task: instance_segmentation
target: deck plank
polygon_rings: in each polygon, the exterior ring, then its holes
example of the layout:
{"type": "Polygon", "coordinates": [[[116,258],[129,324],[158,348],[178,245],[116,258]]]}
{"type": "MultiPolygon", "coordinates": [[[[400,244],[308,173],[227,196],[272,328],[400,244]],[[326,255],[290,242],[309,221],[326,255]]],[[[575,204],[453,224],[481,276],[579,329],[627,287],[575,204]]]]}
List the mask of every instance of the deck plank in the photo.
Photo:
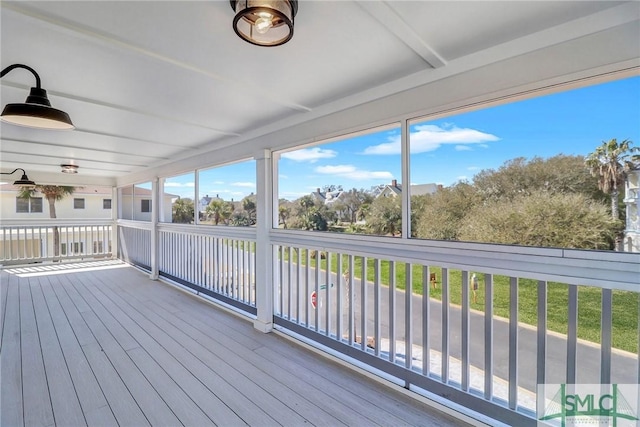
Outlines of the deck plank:
{"type": "Polygon", "coordinates": [[[37,280],[31,279],[29,280],[21,280],[19,287],[20,309],[20,324],[22,366],[23,396],[30,396],[23,400],[24,422],[26,426],[49,426],[55,423],[42,354],[41,344],[39,339],[38,330],[31,294],[31,282],[37,283],[37,280]]]}
{"type": "MultiPolygon", "coordinates": [[[[113,334],[122,334],[123,330],[113,317],[102,312],[103,316],[99,317],[95,310],[98,309],[99,302],[92,296],[86,287],[78,286],[79,293],[93,310],[80,313],[96,338],[102,352],[122,380],[151,425],[181,425],[179,420],[128,355],[127,350],[140,347],[132,337],[127,341],[128,346],[122,347],[113,334]]],[[[64,289],[75,284],[66,284],[64,289]]]]}
{"type": "MultiPolygon", "coordinates": [[[[56,425],[71,426],[78,426],[87,425],[64,357],[57,336],[54,325],[48,310],[41,287],[41,283],[32,281],[30,285],[33,304],[37,322],[40,341],[53,412],[56,425]]],[[[48,281],[43,286],[50,285],[48,281]]]]}
{"type": "MultiPolygon", "coordinates": [[[[119,327],[112,323],[109,329],[115,339],[119,341],[122,347],[125,348],[119,338],[123,338],[126,345],[130,340],[135,340],[136,346],[125,351],[157,392],[184,425],[201,426],[214,425],[213,421],[209,418],[163,369],[155,362],[156,352],[161,350],[157,348],[148,349],[147,345],[149,345],[148,334],[127,315],[110,301],[93,285],[86,288],[94,298],[87,301],[93,301],[91,305],[94,311],[102,320],[109,319],[119,323],[119,327]],[[92,304],[99,302],[100,306],[92,304]]],[[[211,400],[206,398],[206,405],[203,401],[203,408],[211,404],[211,400]]],[[[202,392],[201,388],[196,392],[202,392]]]]}
{"type": "MultiPolygon", "coordinates": [[[[176,358],[197,378],[210,390],[224,402],[249,425],[296,425],[305,422],[300,418],[296,416],[295,422],[289,419],[287,412],[277,413],[283,403],[270,401],[273,406],[261,404],[264,392],[249,381],[240,373],[226,367],[225,361],[204,352],[200,349],[192,350],[198,345],[195,341],[184,346],[175,341],[174,330],[166,329],[144,317],[138,310],[144,311],[143,307],[132,308],[124,300],[120,300],[118,306],[140,324],[159,344],[176,358]]],[[[107,287],[102,285],[99,290],[104,291],[107,287]]],[[[239,355],[229,355],[229,358],[235,358],[239,355]]]]}
{"type": "Polygon", "coordinates": [[[52,287],[56,285],[56,281],[51,282],[51,277],[42,277],[41,282],[41,289],[58,338],[60,347],[66,361],[69,372],[87,423],[92,426],[106,426],[116,424],[116,419],[112,413],[89,364],[76,337],[66,314],[52,287]]]}
{"type": "MultiPolygon", "coordinates": [[[[234,315],[202,299],[169,285],[151,280],[137,269],[123,266],[114,269],[95,271],[66,269],[63,273],[22,279],[2,271],[2,363],[2,425],[24,425],[22,399],[5,399],[7,390],[32,398],[22,382],[24,350],[37,349],[51,396],[49,406],[57,425],[125,426],[136,425],[241,426],[316,425],[320,426],[365,425],[401,426],[406,425],[451,426],[464,424],[423,404],[277,335],[259,333],[248,319],[234,315]],[[21,343],[21,328],[32,334],[24,337],[29,343],[21,343]]],[[[34,404],[24,405],[25,415],[36,421],[41,410],[34,404]]]]}
{"type": "Polygon", "coordinates": [[[24,426],[23,414],[22,371],[20,319],[19,283],[16,277],[7,277],[3,272],[1,284],[3,288],[7,288],[6,297],[7,301],[2,333],[2,361],[0,365],[1,388],[0,397],[0,425],[7,426],[24,426]]]}
{"type": "Polygon", "coordinates": [[[84,321],[58,280],[59,276],[48,276],[52,286],[43,289],[60,341],[64,353],[88,424],[94,426],[106,426],[131,423],[138,425],[148,425],[148,422],[122,382],[115,372],[110,364],[105,363],[103,355],[90,351],[98,345],[84,321]],[[80,334],[84,339],[84,346],[80,341],[78,331],[88,330],[80,334]],[[86,338],[87,334],[93,338],[90,342],[86,338]]]}

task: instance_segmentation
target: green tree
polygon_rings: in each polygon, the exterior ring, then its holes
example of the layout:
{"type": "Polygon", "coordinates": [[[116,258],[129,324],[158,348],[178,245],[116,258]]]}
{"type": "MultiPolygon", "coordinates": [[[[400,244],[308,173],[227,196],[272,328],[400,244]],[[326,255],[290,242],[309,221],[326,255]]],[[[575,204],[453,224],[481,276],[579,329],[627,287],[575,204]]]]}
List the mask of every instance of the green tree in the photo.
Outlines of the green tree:
{"type": "Polygon", "coordinates": [[[619,187],[624,185],[624,181],[626,177],[626,171],[637,168],[640,161],[640,155],[632,154],[640,151],[639,147],[633,147],[632,141],[626,140],[619,143],[614,139],[604,142],[586,157],[585,164],[592,176],[597,177],[599,189],[611,196],[611,215],[613,219],[619,220],[619,187]]]}
{"type": "Polygon", "coordinates": [[[378,197],[371,203],[369,212],[366,218],[366,223],[369,230],[373,233],[381,235],[395,235],[401,233],[402,221],[402,216],[401,201],[400,197],[378,197]]]}
{"type": "Polygon", "coordinates": [[[194,203],[192,199],[188,198],[180,198],[174,202],[172,208],[172,223],[192,223],[194,219],[194,203]]]}
{"type": "MultiPolygon", "coordinates": [[[[57,218],[55,206],[55,202],[75,193],[76,187],[70,186],[38,185],[34,189],[23,188],[18,197],[25,198],[31,198],[35,192],[43,194],[48,203],[49,209],[49,216],[53,219],[57,218]]],[[[60,241],[59,230],[57,226],[53,226],[53,235],[54,257],[59,257],[60,241]]]]}
{"type": "Polygon", "coordinates": [[[358,212],[365,204],[373,202],[373,197],[362,189],[359,190],[355,188],[353,188],[347,192],[343,193],[342,197],[340,202],[344,208],[349,218],[349,222],[352,224],[356,222],[358,218],[358,212]]]}
{"type": "Polygon", "coordinates": [[[208,219],[212,219],[215,225],[218,225],[221,221],[226,223],[233,213],[234,207],[232,203],[228,202],[218,199],[213,199],[205,209],[205,213],[208,219]]]}
{"type": "Polygon", "coordinates": [[[553,193],[583,193],[595,199],[600,199],[604,200],[603,193],[598,190],[598,182],[584,167],[584,157],[560,154],[546,159],[538,157],[527,159],[523,157],[508,160],[496,170],[490,169],[483,170],[474,176],[473,183],[483,200],[511,199],[541,190],[553,193]]]}
{"type": "Polygon", "coordinates": [[[256,225],[256,196],[252,195],[245,197],[242,201],[242,208],[246,212],[246,216],[249,221],[249,225],[256,225]]]}
{"type": "Polygon", "coordinates": [[[313,230],[326,231],[328,227],[328,221],[329,213],[327,208],[322,202],[316,202],[311,195],[306,195],[297,200],[296,205],[296,217],[292,225],[295,228],[306,230],[313,230]]]}
{"type": "Polygon", "coordinates": [[[476,187],[466,182],[460,182],[450,187],[445,187],[432,194],[412,197],[412,235],[420,238],[440,240],[459,240],[460,226],[465,217],[470,214],[478,214],[478,208],[482,203],[482,199],[476,187]]]}
{"type": "Polygon", "coordinates": [[[287,221],[291,216],[291,204],[288,200],[281,199],[279,203],[278,210],[279,223],[282,224],[284,229],[287,229],[287,221]]]}
{"type": "Polygon", "coordinates": [[[611,249],[620,223],[610,217],[605,205],[582,194],[554,194],[539,190],[529,195],[521,195],[511,200],[505,199],[490,202],[465,216],[460,225],[459,240],[543,247],[579,248],[584,249],[611,249]]]}

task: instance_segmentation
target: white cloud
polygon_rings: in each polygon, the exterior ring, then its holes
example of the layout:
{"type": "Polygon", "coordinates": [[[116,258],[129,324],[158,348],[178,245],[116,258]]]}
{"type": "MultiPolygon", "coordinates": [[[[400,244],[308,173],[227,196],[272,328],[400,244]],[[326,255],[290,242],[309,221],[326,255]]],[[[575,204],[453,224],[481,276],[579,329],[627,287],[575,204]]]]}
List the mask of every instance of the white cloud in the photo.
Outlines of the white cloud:
{"type": "Polygon", "coordinates": [[[471,166],[467,168],[467,170],[472,171],[478,170],[481,169],[477,166],[471,166]]]}
{"type": "Polygon", "coordinates": [[[255,188],[256,184],[251,182],[237,182],[229,184],[232,186],[240,187],[255,188]]]}
{"type": "Polygon", "coordinates": [[[349,179],[358,180],[383,179],[388,180],[393,178],[393,175],[387,171],[368,171],[359,169],[352,165],[328,165],[324,166],[319,166],[315,168],[316,172],[321,174],[332,175],[349,179]]]}
{"type": "Polygon", "coordinates": [[[469,178],[465,175],[461,175],[456,178],[457,181],[467,181],[468,179],[469,178]]]}
{"type": "Polygon", "coordinates": [[[320,159],[332,158],[337,156],[337,152],[333,150],[315,147],[313,148],[303,149],[285,153],[282,154],[282,157],[295,161],[300,162],[307,162],[314,163],[320,159]]]}
{"type": "Polygon", "coordinates": [[[191,187],[195,187],[195,183],[191,182],[186,183],[172,182],[166,182],[165,181],[164,186],[166,189],[167,187],[174,188],[191,187]]]}
{"type": "Polygon", "coordinates": [[[454,147],[456,151],[472,151],[473,149],[473,148],[467,145],[457,145],[454,147]]]}
{"type": "MultiPolygon", "coordinates": [[[[425,125],[417,126],[414,132],[412,132],[410,137],[411,153],[415,154],[433,151],[446,144],[454,144],[458,146],[473,144],[478,144],[485,147],[489,147],[484,143],[499,140],[497,136],[479,131],[474,129],[464,128],[459,128],[454,125],[446,124],[441,127],[434,125],[425,125]]],[[[362,154],[379,155],[400,154],[401,149],[400,138],[399,134],[389,138],[389,142],[367,147],[362,154]]]]}

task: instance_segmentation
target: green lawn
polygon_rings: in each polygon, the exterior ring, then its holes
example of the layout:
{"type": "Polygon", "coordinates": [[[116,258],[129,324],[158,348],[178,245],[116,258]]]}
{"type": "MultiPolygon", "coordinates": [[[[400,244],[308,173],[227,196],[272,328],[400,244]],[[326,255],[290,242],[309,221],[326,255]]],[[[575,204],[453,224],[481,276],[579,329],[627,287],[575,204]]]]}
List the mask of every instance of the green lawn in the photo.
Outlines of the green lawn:
{"type": "MultiPolygon", "coordinates": [[[[639,306],[638,293],[622,291],[613,291],[613,347],[634,353],[638,353],[638,310],[639,306]]],[[[578,289],[578,337],[596,343],[600,343],[601,289],[581,285],[578,289]]],[[[547,288],[547,321],[548,329],[562,334],[567,334],[568,302],[568,285],[549,281],[547,288]]],[[[537,325],[537,281],[530,279],[518,279],[519,321],[528,324],[537,325]]],[[[493,304],[494,314],[509,319],[509,276],[493,276],[494,288],[493,304]]],[[[450,301],[454,304],[461,304],[462,271],[449,269],[449,287],[450,301]]],[[[423,283],[423,268],[419,265],[412,265],[412,288],[414,293],[422,295],[423,283]]],[[[395,281],[397,289],[406,289],[406,270],[405,263],[395,262],[395,281]]],[[[477,303],[471,302],[471,309],[484,311],[484,275],[477,273],[479,286],[477,303]]],[[[432,298],[441,300],[442,271],[437,267],[432,267],[429,272],[437,274],[437,287],[429,292],[432,298]]],[[[389,285],[389,261],[381,261],[381,284],[389,285]]],[[[362,257],[354,257],[354,277],[358,278],[362,277],[362,257]]],[[[368,258],[366,271],[368,280],[374,280],[374,261],[368,258]]],[[[331,271],[335,273],[337,264],[337,254],[331,254],[331,271]]],[[[343,254],[342,265],[342,273],[348,268],[348,257],[343,254]]],[[[306,250],[302,250],[300,259],[302,264],[306,264],[306,250]]],[[[326,259],[321,259],[320,269],[326,269],[326,259]]],[[[311,266],[316,267],[316,259],[311,258],[311,266]]],[[[297,256],[294,251],[293,259],[297,262],[297,256]]],[[[285,260],[289,253],[285,250],[285,260]]]]}

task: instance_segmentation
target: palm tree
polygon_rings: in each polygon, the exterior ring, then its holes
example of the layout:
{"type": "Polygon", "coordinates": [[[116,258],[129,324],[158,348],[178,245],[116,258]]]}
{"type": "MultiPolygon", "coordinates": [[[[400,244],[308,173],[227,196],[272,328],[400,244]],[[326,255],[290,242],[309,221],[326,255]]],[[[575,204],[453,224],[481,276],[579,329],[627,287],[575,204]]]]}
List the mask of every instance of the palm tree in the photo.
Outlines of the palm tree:
{"type": "Polygon", "coordinates": [[[639,147],[632,147],[632,141],[626,140],[619,143],[615,138],[608,141],[604,142],[586,157],[585,164],[593,176],[599,178],[598,185],[603,192],[611,195],[611,213],[614,220],[619,220],[618,204],[619,194],[619,186],[623,186],[626,176],[626,171],[636,168],[640,159],[640,155],[632,154],[640,151],[639,147]]]}
{"type": "Polygon", "coordinates": [[[173,209],[173,223],[191,223],[194,219],[194,203],[192,199],[188,198],[180,198],[174,202],[172,209],[173,209]]]}
{"type": "MultiPolygon", "coordinates": [[[[77,187],[69,186],[41,185],[37,185],[34,189],[22,188],[19,197],[24,198],[31,198],[34,193],[38,192],[44,195],[44,196],[48,202],[49,208],[50,218],[55,219],[56,215],[55,202],[61,200],[67,196],[73,194],[77,187]]],[[[60,239],[58,227],[54,225],[53,228],[53,235],[54,257],[58,257],[59,253],[60,239]]]]}
{"type": "Polygon", "coordinates": [[[208,218],[212,218],[215,225],[219,224],[221,220],[224,221],[228,220],[233,212],[233,205],[220,199],[213,199],[206,208],[205,212],[208,218]]]}
{"type": "MultiPolygon", "coordinates": [[[[611,195],[611,214],[613,219],[619,221],[619,211],[618,207],[619,199],[619,186],[623,185],[626,178],[626,171],[636,169],[640,162],[640,155],[634,153],[640,151],[639,147],[632,147],[632,142],[629,140],[623,140],[619,144],[615,138],[608,141],[604,141],[594,152],[589,154],[585,160],[585,164],[590,171],[592,175],[598,178],[598,187],[605,193],[611,195]]],[[[620,250],[622,242],[622,233],[618,232],[615,237],[615,250],[620,250]]]]}

